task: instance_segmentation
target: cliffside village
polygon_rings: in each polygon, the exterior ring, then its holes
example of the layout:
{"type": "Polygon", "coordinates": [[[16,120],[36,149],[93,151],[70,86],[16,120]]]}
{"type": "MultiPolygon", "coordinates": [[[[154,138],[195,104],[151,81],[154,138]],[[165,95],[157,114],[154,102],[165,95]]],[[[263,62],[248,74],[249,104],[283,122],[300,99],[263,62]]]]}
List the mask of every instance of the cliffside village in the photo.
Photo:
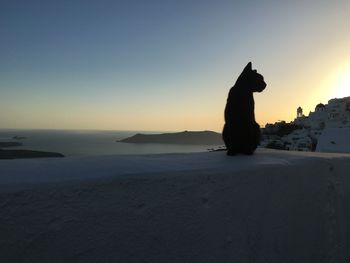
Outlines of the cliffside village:
{"type": "Polygon", "coordinates": [[[316,106],[314,111],[310,112],[308,116],[304,116],[302,107],[298,107],[297,111],[297,115],[293,122],[287,123],[284,121],[277,122],[273,124],[267,124],[262,130],[262,136],[261,147],[268,148],[288,150],[299,151],[315,151],[320,137],[325,129],[339,129],[350,128],[350,97],[346,97],[339,99],[330,99],[326,105],[321,103],[316,106]]]}

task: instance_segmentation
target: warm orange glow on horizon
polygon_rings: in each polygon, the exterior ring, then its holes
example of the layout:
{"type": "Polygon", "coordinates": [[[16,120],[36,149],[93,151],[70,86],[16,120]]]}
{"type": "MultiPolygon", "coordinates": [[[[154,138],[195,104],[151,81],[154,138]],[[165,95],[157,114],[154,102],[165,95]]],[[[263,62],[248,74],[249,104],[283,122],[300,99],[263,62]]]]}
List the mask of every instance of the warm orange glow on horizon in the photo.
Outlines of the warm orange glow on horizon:
{"type": "Polygon", "coordinates": [[[334,95],[336,98],[340,98],[349,96],[350,94],[350,69],[339,82],[335,85],[336,89],[334,95]]]}
{"type": "Polygon", "coordinates": [[[350,96],[350,62],[344,64],[332,72],[329,77],[326,81],[325,85],[327,85],[326,89],[327,89],[326,95],[327,94],[329,98],[330,99],[337,98],[341,98],[345,97],[350,96]]]}
{"type": "MultiPolygon", "coordinates": [[[[311,70],[312,74],[308,74],[308,79],[304,79],[301,84],[305,83],[303,86],[303,91],[302,96],[297,98],[298,103],[294,105],[296,106],[301,106],[305,115],[308,116],[310,112],[315,110],[315,106],[319,103],[327,104],[329,100],[336,98],[341,98],[345,97],[350,96],[350,60],[344,60],[341,62],[333,60],[328,62],[328,67],[316,67],[315,66],[316,70],[311,70]]],[[[295,118],[296,111],[296,107],[291,111],[292,115],[291,120],[295,118]]]]}

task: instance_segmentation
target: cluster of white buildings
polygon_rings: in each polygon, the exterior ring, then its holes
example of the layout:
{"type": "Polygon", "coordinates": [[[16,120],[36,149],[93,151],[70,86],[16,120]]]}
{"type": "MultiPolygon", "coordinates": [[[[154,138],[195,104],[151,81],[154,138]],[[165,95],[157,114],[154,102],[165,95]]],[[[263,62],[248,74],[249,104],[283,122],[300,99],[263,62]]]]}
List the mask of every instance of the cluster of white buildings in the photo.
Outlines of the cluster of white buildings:
{"type": "Polygon", "coordinates": [[[350,128],[350,97],[346,97],[339,99],[332,99],[327,102],[329,103],[325,105],[321,103],[317,105],[314,112],[310,112],[308,117],[302,114],[302,109],[300,106],[297,110],[297,117],[293,123],[305,127],[307,127],[313,130],[322,130],[325,128],[350,128]]]}
{"type": "MultiPolygon", "coordinates": [[[[273,134],[264,134],[261,142],[260,146],[265,148],[265,147],[269,148],[270,147],[277,149],[281,149],[295,151],[311,151],[315,149],[317,138],[310,137],[310,130],[304,128],[301,129],[297,129],[288,134],[281,137],[277,135],[273,134]]],[[[277,123],[271,125],[279,125],[277,123]]]]}
{"type": "Polygon", "coordinates": [[[314,149],[313,145],[314,139],[310,135],[308,130],[304,128],[305,129],[302,129],[296,130],[291,133],[287,135],[282,137],[281,139],[284,144],[286,150],[299,151],[310,151],[314,149]]]}
{"type": "MultiPolygon", "coordinates": [[[[294,121],[289,124],[300,126],[300,129],[297,129],[288,134],[281,137],[274,135],[265,135],[261,144],[262,148],[272,143],[275,146],[288,150],[301,151],[315,151],[318,140],[324,129],[339,129],[350,128],[350,97],[346,97],[339,99],[330,99],[326,105],[321,103],[317,105],[314,112],[310,112],[308,116],[305,116],[301,107],[297,108],[297,116],[294,121]]],[[[278,123],[266,125],[265,129],[267,134],[272,134],[286,124],[285,122],[280,122],[278,123]]]]}

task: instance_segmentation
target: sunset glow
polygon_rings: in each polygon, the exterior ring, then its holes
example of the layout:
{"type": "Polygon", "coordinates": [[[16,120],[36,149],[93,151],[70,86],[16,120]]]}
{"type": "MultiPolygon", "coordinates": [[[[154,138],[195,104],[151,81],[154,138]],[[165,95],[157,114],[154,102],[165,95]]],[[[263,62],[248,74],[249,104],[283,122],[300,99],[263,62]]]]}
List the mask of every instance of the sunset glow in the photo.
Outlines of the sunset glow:
{"type": "Polygon", "coordinates": [[[35,1],[5,1],[0,10],[0,128],[98,129],[133,130],[210,130],[221,131],[223,124],[223,113],[228,92],[247,63],[252,60],[253,67],[263,74],[267,84],[265,91],[255,95],[256,117],[261,126],[280,120],[294,120],[296,108],[301,105],[305,112],[310,112],[319,103],[325,103],[335,97],[349,96],[350,74],[350,47],[349,21],[350,1],[317,1],[317,9],[313,1],[268,1],[252,3],[245,1],[162,1],[157,0],[129,2],[110,1],[88,2],[80,0],[69,3],[65,1],[35,1]]]}
{"type": "Polygon", "coordinates": [[[335,90],[334,97],[339,98],[350,96],[350,71],[346,73],[345,73],[341,80],[335,85],[336,89],[335,90]]]}

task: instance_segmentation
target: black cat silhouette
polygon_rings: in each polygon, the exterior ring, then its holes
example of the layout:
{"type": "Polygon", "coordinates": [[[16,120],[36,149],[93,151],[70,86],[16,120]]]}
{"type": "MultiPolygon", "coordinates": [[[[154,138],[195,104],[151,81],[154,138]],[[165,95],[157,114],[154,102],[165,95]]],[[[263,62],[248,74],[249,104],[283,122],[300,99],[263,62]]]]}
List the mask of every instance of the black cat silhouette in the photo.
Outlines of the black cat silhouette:
{"type": "Polygon", "coordinates": [[[243,154],[252,155],[260,142],[260,128],[258,124],[255,120],[253,92],[262,92],[266,86],[263,76],[255,70],[252,70],[252,64],[250,61],[238,78],[234,86],[230,89],[225,109],[225,124],[223,130],[223,137],[227,150],[227,155],[243,154]]]}

